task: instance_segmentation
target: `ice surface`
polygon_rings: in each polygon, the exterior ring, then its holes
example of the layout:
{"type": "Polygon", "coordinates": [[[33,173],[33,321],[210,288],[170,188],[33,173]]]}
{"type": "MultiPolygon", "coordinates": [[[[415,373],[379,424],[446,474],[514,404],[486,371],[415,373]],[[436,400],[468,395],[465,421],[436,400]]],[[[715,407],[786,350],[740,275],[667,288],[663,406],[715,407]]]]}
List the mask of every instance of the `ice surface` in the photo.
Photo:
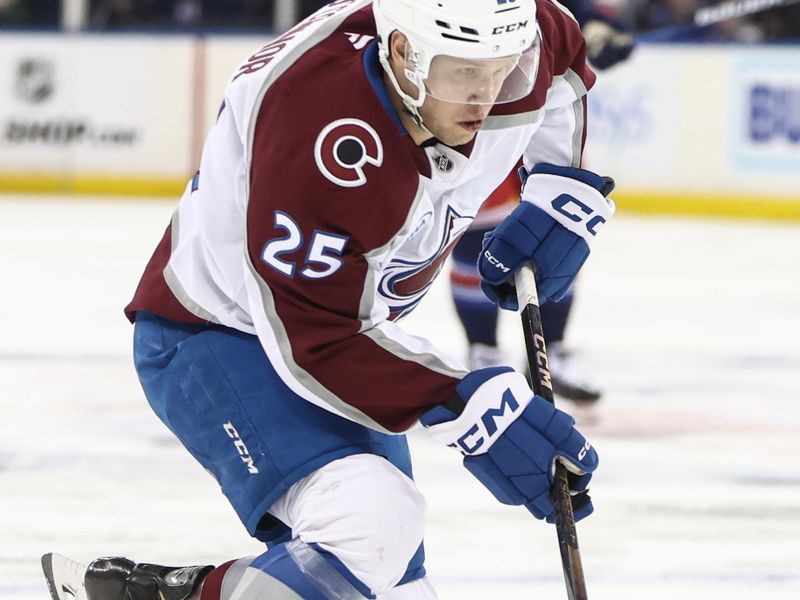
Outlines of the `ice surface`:
{"type": "MultiPolygon", "coordinates": [[[[567,336],[581,366],[606,392],[598,407],[576,413],[581,427],[599,450],[602,465],[593,485],[596,513],[578,528],[591,599],[800,599],[800,225],[616,216],[598,239],[579,286],[575,314],[567,336]]],[[[172,202],[10,198],[0,199],[0,403],[0,599],[45,600],[47,592],[37,563],[42,552],[57,551],[82,560],[117,553],[148,561],[179,564],[216,561],[261,552],[261,546],[249,539],[214,483],[149,412],[129,361],[131,329],[121,312],[169,218],[172,202]]],[[[460,467],[458,456],[415,433],[412,440],[418,484],[429,499],[428,570],[443,600],[565,598],[555,532],[520,509],[501,506],[460,467]]],[[[466,352],[443,279],[407,323],[412,332],[425,333],[458,357],[466,352]]],[[[502,321],[503,345],[519,356],[521,343],[515,314],[502,321]]]]}

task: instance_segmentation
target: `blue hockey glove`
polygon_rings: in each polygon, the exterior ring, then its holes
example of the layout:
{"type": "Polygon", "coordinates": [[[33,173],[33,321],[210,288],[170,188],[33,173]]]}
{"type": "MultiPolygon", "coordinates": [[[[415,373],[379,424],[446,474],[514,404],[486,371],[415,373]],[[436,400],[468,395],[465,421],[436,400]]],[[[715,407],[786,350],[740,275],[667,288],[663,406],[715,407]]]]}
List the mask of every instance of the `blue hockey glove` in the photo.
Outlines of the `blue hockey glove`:
{"type": "Polygon", "coordinates": [[[588,20],[581,25],[587,47],[587,56],[591,64],[598,69],[603,70],[627,59],[633,50],[635,43],[633,37],[625,31],[625,27],[612,19],[602,18],[588,20]]]}
{"type": "Polygon", "coordinates": [[[572,418],[532,392],[523,376],[509,367],[493,367],[472,372],[458,384],[455,397],[445,405],[434,407],[422,415],[421,421],[433,438],[464,453],[464,466],[503,504],[524,505],[536,518],[554,522],[554,510],[549,492],[554,479],[556,459],[562,462],[568,470],[576,521],[588,516],[593,510],[587,487],[593,471],[598,467],[597,453],[576,429],[572,418]]]}
{"type": "Polygon", "coordinates": [[[482,278],[481,287],[487,297],[504,309],[517,311],[518,305],[513,280],[514,273],[526,262],[533,262],[536,268],[536,279],[540,303],[563,298],[589,254],[589,244],[596,234],[597,228],[613,216],[615,205],[607,196],[615,186],[613,180],[582,169],[539,163],[527,175],[520,205],[493,230],[484,237],[481,254],[478,261],[478,270],[482,278]]]}

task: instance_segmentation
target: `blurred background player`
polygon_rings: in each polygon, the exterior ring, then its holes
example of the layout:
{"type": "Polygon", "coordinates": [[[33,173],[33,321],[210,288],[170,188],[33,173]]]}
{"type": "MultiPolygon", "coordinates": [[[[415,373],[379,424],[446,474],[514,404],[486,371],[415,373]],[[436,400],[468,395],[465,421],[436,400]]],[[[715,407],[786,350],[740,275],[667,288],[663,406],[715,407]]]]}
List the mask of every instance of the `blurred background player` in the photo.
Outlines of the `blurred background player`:
{"type": "MultiPolygon", "coordinates": [[[[516,168],[485,202],[469,230],[464,234],[454,250],[450,281],[453,300],[468,341],[468,366],[473,369],[508,364],[512,360],[501,347],[497,340],[499,308],[481,292],[477,263],[485,235],[496,227],[519,203],[521,183],[516,168]]],[[[594,402],[601,397],[601,391],[578,374],[570,360],[570,354],[564,343],[565,333],[573,303],[574,292],[572,288],[561,301],[543,303],[541,310],[545,336],[548,344],[552,380],[555,392],[564,398],[577,402],[594,402]]],[[[573,14],[580,25],[587,44],[587,56],[591,64],[598,69],[606,69],[628,58],[634,47],[634,41],[625,26],[587,0],[569,0],[562,2],[573,14]]]]}

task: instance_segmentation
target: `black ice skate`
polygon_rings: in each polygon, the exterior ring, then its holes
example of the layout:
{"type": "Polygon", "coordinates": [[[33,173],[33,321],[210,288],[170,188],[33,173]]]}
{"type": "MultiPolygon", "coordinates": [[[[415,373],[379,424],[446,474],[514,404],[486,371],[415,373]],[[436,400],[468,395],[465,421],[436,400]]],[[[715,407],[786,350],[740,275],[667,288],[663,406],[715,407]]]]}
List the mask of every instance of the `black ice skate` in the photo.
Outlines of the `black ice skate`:
{"type": "Polygon", "coordinates": [[[577,404],[590,404],[598,401],[602,394],[596,387],[587,382],[575,372],[570,363],[569,351],[564,348],[561,344],[556,342],[548,346],[548,358],[553,389],[554,393],[577,404]]]}
{"type": "Polygon", "coordinates": [[[172,567],[143,563],[137,564],[124,557],[109,557],[96,559],[87,566],[61,555],[51,553],[42,556],[42,565],[51,595],[53,600],[186,600],[197,588],[204,577],[212,570],[213,566],[172,567]]]}
{"type": "Polygon", "coordinates": [[[86,565],[55,553],[49,553],[42,556],[42,566],[52,600],[87,600],[84,582],[84,576],[86,569],[86,565]]]}

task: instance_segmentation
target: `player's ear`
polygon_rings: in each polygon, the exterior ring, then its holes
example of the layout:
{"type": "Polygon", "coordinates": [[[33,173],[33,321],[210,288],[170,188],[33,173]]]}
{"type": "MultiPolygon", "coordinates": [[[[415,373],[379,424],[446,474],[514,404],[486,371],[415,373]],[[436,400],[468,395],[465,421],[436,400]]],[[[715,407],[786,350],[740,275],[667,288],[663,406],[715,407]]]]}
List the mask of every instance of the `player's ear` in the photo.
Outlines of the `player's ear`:
{"type": "Polygon", "coordinates": [[[390,57],[393,62],[397,60],[399,65],[404,63],[408,41],[405,35],[398,31],[395,31],[390,34],[389,46],[390,50],[390,57]]]}

